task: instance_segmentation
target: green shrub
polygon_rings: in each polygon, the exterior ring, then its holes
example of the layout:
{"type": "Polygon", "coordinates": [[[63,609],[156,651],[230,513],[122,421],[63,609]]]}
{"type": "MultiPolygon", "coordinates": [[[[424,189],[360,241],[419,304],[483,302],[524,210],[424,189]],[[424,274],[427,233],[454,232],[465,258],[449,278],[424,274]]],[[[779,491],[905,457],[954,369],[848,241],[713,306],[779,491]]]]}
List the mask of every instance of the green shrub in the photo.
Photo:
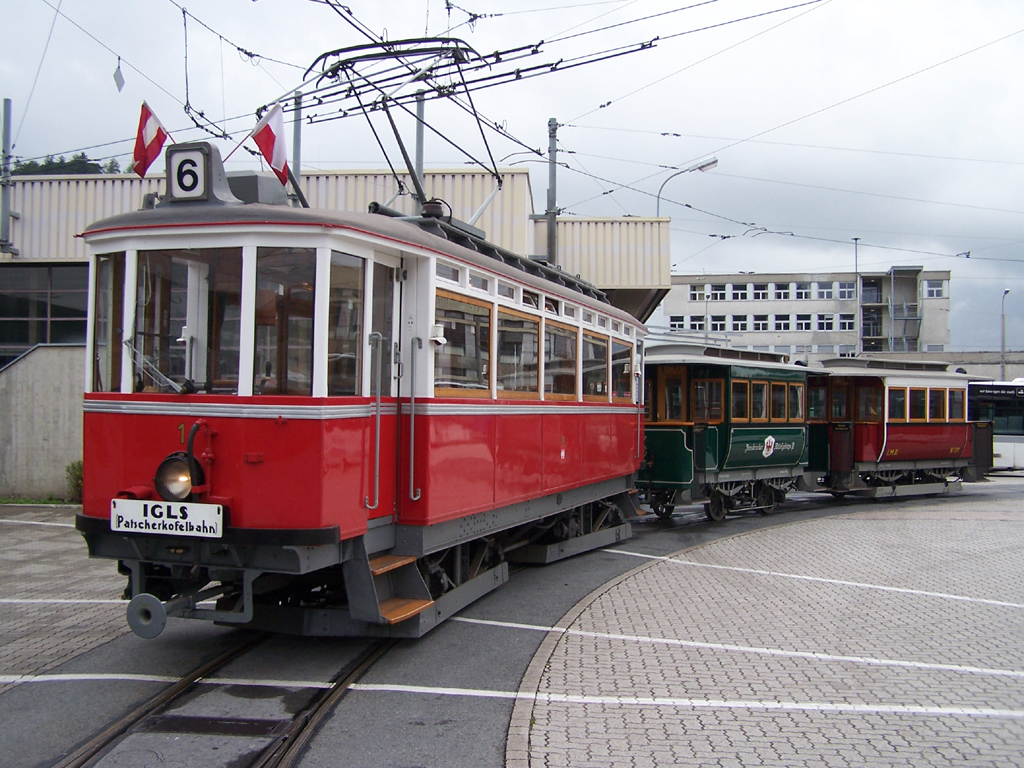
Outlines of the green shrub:
{"type": "Polygon", "coordinates": [[[69,501],[76,503],[81,503],[82,499],[83,485],[83,460],[76,460],[67,465],[65,471],[68,485],[69,501]]]}

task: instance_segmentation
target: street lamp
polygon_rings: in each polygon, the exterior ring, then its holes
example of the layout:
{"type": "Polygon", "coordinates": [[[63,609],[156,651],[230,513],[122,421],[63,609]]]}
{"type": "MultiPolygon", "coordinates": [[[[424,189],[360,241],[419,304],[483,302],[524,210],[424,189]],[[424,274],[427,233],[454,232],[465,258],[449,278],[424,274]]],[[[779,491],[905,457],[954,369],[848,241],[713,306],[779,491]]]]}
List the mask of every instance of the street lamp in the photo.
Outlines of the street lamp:
{"type": "Polygon", "coordinates": [[[677,176],[687,172],[698,171],[704,172],[717,167],[718,161],[716,157],[712,158],[702,161],[687,168],[678,171],[672,174],[663,181],[657,194],[656,209],[656,217],[660,217],[660,202],[661,194],[668,181],[677,176]]]}
{"type": "Polygon", "coordinates": [[[1005,298],[1010,293],[1010,289],[1004,289],[1001,301],[1001,344],[1000,367],[1000,381],[1006,381],[1005,368],[1005,298]]]}

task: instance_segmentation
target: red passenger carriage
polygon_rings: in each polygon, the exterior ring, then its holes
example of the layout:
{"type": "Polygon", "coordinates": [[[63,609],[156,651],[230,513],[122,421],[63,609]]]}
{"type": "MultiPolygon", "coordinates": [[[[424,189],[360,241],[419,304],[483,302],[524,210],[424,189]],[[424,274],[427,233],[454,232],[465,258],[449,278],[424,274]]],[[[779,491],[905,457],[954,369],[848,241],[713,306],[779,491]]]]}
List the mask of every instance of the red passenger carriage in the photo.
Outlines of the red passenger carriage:
{"type": "Polygon", "coordinates": [[[544,562],[628,537],[634,474],[640,465],[641,413],[637,404],[643,327],[589,284],[486,243],[477,229],[438,216],[398,217],[291,208],[280,189],[243,179],[229,187],[215,147],[192,143],[167,150],[167,196],[143,210],[96,222],[83,233],[93,256],[85,404],[85,469],[83,511],[77,522],[93,556],[115,558],[129,578],[129,622],[138,634],[155,636],[171,614],[298,633],[417,636],[507,579],[510,558],[544,562]],[[247,190],[244,204],[231,189],[247,190]]]}

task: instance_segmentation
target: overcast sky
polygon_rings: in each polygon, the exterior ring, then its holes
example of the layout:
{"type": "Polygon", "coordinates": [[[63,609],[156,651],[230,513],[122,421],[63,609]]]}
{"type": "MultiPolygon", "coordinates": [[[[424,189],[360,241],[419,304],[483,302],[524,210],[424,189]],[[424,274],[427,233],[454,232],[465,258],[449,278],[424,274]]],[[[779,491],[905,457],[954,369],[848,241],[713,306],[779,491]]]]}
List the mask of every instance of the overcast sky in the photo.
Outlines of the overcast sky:
{"type": "MultiPolygon", "coordinates": [[[[91,158],[129,160],[141,101],[146,100],[177,140],[214,140],[226,155],[235,144],[198,131],[184,110],[186,104],[240,140],[255,121],[254,112],[299,85],[305,69],[323,52],[369,42],[352,24],[391,40],[428,36],[456,36],[482,54],[545,42],[518,67],[562,61],[655,41],[644,50],[569,70],[477,91],[472,96],[478,111],[521,143],[487,130],[488,147],[499,164],[530,163],[536,209],[544,210],[548,169],[521,146],[547,150],[547,118],[558,118],[561,156],[572,168],[559,170],[558,203],[566,215],[654,216],[658,189],[671,172],[713,155],[720,165],[707,173],[685,173],[665,184],[660,212],[672,217],[672,259],[676,273],[850,269],[854,267],[853,237],[860,238],[858,266],[863,272],[907,264],[952,271],[952,344],[957,348],[999,350],[1000,299],[1006,287],[1007,348],[1024,349],[1024,154],[1021,145],[1024,92],[1019,83],[1024,51],[1024,2],[1013,0],[691,0],[691,7],[659,0],[461,0],[447,9],[444,0],[343,0],[350,13],[338,13],[321,0],[4,0],[0,78],[13,105],[14,155],[21,160],[86,151],[91,158]],[[119,93],[113,75],[119,65],[126,85],[119,93]]],[[[303,169],[381,168],[385,161],[362,115],[304,127],[303,169]]],[[[438,100],[427,105],[427,121],[479,159],[488,156],[477,127],[468,113],[438,100]]],[[[442,140],[427,136],[427,167],[457,167],[467,159],[442,140]]],[[[236,169],[256,162],[241,152],[231,159],[236,169]]],[[[400,162],[392,141],[384,139],[394,163],[400,162]]],[[[397,116],[411,141],[412,121],[397,116]]]]}

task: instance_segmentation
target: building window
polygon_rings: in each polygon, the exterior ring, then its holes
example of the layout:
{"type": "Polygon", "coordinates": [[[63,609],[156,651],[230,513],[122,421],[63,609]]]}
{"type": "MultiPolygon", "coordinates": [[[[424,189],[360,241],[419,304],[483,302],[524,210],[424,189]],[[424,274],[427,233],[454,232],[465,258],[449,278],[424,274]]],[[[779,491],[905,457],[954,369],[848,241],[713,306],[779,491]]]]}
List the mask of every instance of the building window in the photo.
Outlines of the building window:
{"type": "Polygon", "coordinates": [[[0,368],[37,344],[54,343],[84,343],[86,339],[86,319],[88,299],[88,265],[83,263],[51,266],[23,265],[6,265],[0,268],[0,368]]]}
{"type": "Polygon", "coordinates": [[[690,290],[689,301],[703,301],[705,297],[705,286],[702,284],[690,284],[690,290]]]}
{"type": "Polygon", "coordinates": [[[926,280],[926,298],[944,298],[945,294],[944,289],[944,280],[926,280]]]}
{"type": "Polygon", "coordinates": [[[669,331],[674,332],[685,330],[685,316],[670,316],[670,320],[669,331]]]}
{"type": "Polygon", "coordinates": [[[796,331],[808,331],[812,330],[811,315],[809,314],[798,314],[796,317],[796,331]]]}
{"type": "Polygon", "coordinates": [[[838,298],[841,300],[855,299],[855,282],[839,282],[839,294],[838,298]]]}
{"type": "Polygon", "coordinates": [[[944,344],[929,344],[925,346],[927,352],[944,352],[944,344]]]}
{"type": "Polygon", "coordinates": [[[747,300],[748,289],[746,284],[734,284],[732,287],[732,300],[737,301],[743,301],[747,300]]]}
{"type": "Polygon", "coordinates": [[[775,331],[789,331],[790,329],[791,315],[775,315],[775,331]]]}
{"type": "Polygon", "coordinates": [[[839,331],[851,331],[855,330],[855,316],[852,314],[840,314],[839,319],[839,331]]]}
{"type": "Polygon", "coordinates": [[[773,350],[775,353],[790,354],[792,350],[790,345],[778,345],[774,346],[773,350]]]}
{"type": "Polygon", "coordinates": [[[854,357],[856,354],[856,345],[839,345],[839,357],[854,357]]]}
{"type": "Polygon", "coordinates": [[[811,298],[811,294],[810,283],[796,283],[796,292],[795,296],[797,300],[806,300],[811,298]]]}
{"type": "Polygon", "coordinates": [[[753,300],[768,300],[768,284],[753,284],[753,300]]]}
{"type": "Polygon", "coordinates": [[[711,290],[710,301],[724,301],[726,297],[726,288],[725,284],[716,284],[711,286],[711,290]]]}
{"type": "Polygon", "coordinates": [[[736,332],[745,332],[747,329],[748,319],[746,315],[732,315],[732,330],[736,332]]]}
{"type": "Polygon", "coordinates": [[[833,298],[833,285],[831,282],[827,283],[819,283],[817,285],[817,299],[830,300],[833,298]]]}
{"type": "Polygon", "coordinates": [[[775,300],[789,300],[790,296],[790,285],[777,283],[775,286],[775,300]]]}
{"type": "Polygon", "coordinates": [[[753,321],[753,331],[768,331],[768,315],[755,315],[753,321]]]}
{"type": "Polygon", "coordinates": [[[690,330],[697,331],[703,331],[705,328],[705,317],[702,315],[691,315],[690,317],[689,324],[690,330]]]}
{"type": "Polygon", "coordinates": [[[819,314],[817,321],[819,331],[832,331],[834,326],[834,317],[830,314],[819,314]]]}
{"type": "Polygon", "coordinates": [[[722,315],[711,316],[710,330],[713,331],[724,332],[726,329],[726,316],[722,315]]]}
{"type": "Polygon", "coordinates": [[[820,354],[835,354],[835,346],[830,344],[825,344],[823,345],[817,345],[817,352],[820,354]]]}

